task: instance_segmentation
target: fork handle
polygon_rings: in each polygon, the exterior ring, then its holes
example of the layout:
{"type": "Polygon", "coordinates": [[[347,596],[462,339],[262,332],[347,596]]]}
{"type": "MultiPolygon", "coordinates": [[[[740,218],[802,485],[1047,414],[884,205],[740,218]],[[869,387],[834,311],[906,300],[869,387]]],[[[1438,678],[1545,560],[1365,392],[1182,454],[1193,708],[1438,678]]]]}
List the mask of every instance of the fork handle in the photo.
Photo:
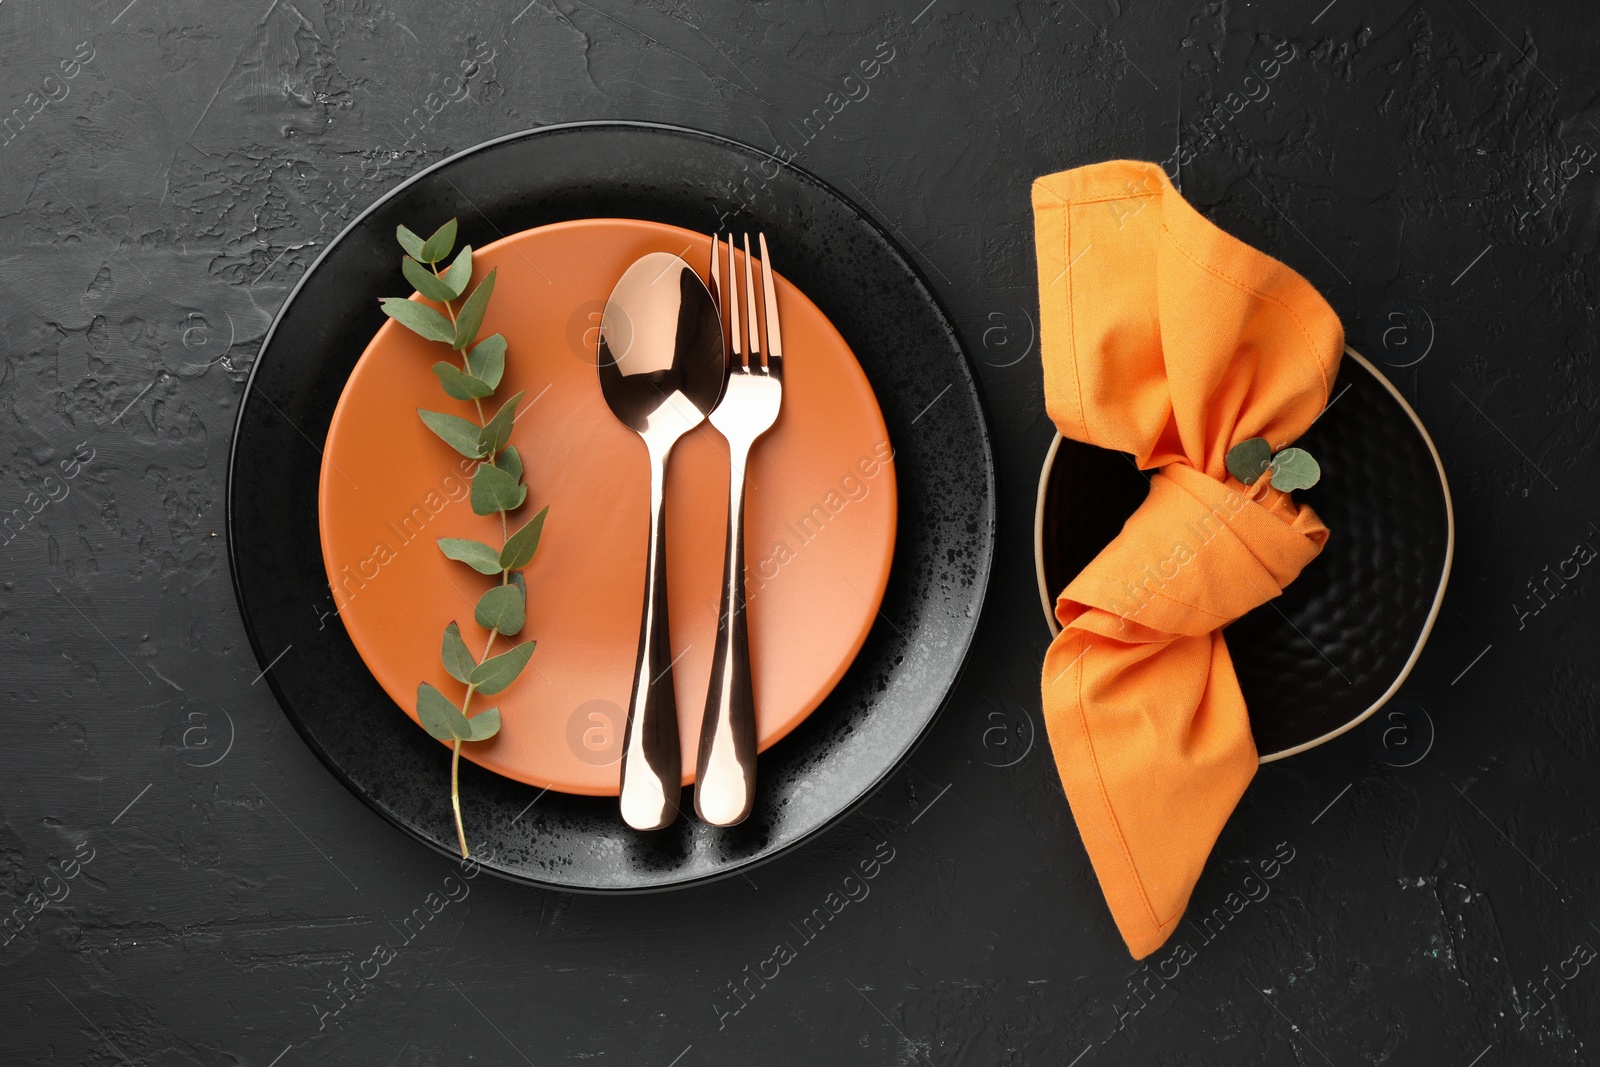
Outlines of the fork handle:
{"type": "Polygon", "coordinates": [[[756,760],[756,730],[745,607],[744,476],[750,449],[749,441],[741,448],[730,442],[730,484],[725,565],[717,635],[706,705],[701,725],[694,804],[701,820],[714,826],[731,826],[742,822],[751,812],[754,800],[756,760]]]}
{"type": "Polygon", "coordinates": [[[621,812],[628,825],[639,830],[661,829],[677,819],[681,792],[681,762],[668,621],[665,564],[665,465],[670,443],[663,448],[650,444],[651,500],[647,573],[635,676],[629,705],[619,789],[621,812]]]}

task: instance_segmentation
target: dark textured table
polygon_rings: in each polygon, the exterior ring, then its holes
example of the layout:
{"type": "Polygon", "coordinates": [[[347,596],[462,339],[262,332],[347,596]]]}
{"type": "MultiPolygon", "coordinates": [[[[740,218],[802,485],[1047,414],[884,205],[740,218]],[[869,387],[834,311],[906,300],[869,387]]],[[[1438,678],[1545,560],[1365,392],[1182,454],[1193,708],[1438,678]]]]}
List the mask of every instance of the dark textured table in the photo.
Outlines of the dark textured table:
{"type": "Polygon", "coordinates": [[[1597,640],[1597,232],[1600,228],[1600,16],[1579,2],[1332,0],[1289,5],[1065,3],[752,4],[557,0],[488,4],[11,0],[0,6],[0,377],[4,783],[0,832],[0,1063],[251,1065],[870,1063],[1496,1065],[1595,1062],[1600,1031],[1597,640]],[[222,531],[227,447],[241,389],[269,319],[308,264],[350,217],[397,181],[449,153],[510,130],[588,118],[638,118],[699,127],[793,155],[892,228],[950,307],[983,376],[1001,457],[1002,541],[981,633],[964,681],[912,762],[843,825],[751,875],[668,895],[602,900],[471,878],[382,822],[317,762],[259,682],[229,583],[222,531]],[[1129,961],[1100,897],[1044,745],[1036,672],[1047,639],[1031,567],[1032,492],[1052,430],[1042,405],[1028,184],[1035,175],[1120,155],[1167,161],[1203,213],[1311,278],[1431,427],[1453,482],[1459,532],[1454,577],[1434,637],[1396,705],[1333,744],[1263,769],[1223,836],[1175,940],[1142,966],[1129,961]]]}

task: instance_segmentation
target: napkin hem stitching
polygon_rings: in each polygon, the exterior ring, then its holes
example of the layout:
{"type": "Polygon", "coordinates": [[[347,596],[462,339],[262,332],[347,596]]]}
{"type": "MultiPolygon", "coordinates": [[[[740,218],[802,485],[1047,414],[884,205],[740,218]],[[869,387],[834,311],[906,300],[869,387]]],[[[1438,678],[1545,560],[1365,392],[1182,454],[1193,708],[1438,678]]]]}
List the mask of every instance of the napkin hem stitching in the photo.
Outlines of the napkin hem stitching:
{"type": "MultiPolygon", "coordinates": [[[[1325,398],[1332,388],[1321,361],[1314,356],[1315,344],[1304,322],[1291,305],[1280,298],[1252,287],[1205,262],[1187,248],[1167,224],[1163,222],[1163,230],[1171,237],[1173,246],[1200,269],[1231,285],[1242,292],[1260,299],[1279,308],[1288,315],[1305,343],[1305,350],[1302,354],[1316,367],[1325,398]]],[[[1202,221],[1230,240],[1239,241],[1201,216],[1202,221]]],[[[1298,280],[1309,285],[1286,265],[1267,256],[1276,265],[1284,267],[1298,280]]]]}
{"type": "MultiPolygon", "coordinates": [[[[1232,621],[1236,617],[1221,614],[1199,606],[1186,603],[1159,590],[1150,590],[1151,596],[1160,598],[1178,606],[1228,622],[1232,621]]],[[[1083,574],[1110,582],[1115,582],[1123,580],[1101,572],[1086,570],[1083,574]]],[[[1108,610],[1097,605],[1093,605],[1100,610],[1108,610]]]]}
{"type": "MultiPolygon", "coordinates": [[[[1074,401],[1080,426],[1086,441],[1091,437],[1087,424],[1087,412],[1082,400],[1082,388],[1076,341],[1075,316],[1075,302],[1072,287],[1072,277],[1063,278],[1066,284],[1067,335],[1068,349],[1072,352],[1074,401]]],[[[1042,182],[1035,182],[1035,188],[1047,194],[1056,200],[1061,219],[1061,260],[1067,267],[1062,273],[1069,276],[1071,272],[1070,244],[1071,208],[1075,202],[1067,199],[1042,182]]]]}
{"type": "Polygon", "coordinates": [[[1080,662],[1077,674],[1077,694],[1076,707],[1089,749],[1096,783],[1105,809],[1109,814],[1117,839],[1117,844],[1123,859],[1132,874],[1148,919],[1156,925],[1158,934],[1163,923],[1156,915],[1145,887],[1144,878],[1132,856],[1115,810],[1106,791],[1105,780],[1100,767],[1097,750],[1084,710],[1082,686],[1084,672],[1080,662]]]}
{"type": "Polygon", "coordinates": [[[1128,194],[1082,199],[1065,200],[1053,191],[1046,189],[1063,203],[1069,203],[1075,205],[1083,205],[1112,202],[1135,199],[1148,199],[1160,197],[1164,194],[1160,190],[1146,193],[1128,194]]]}
{"type": "Polygon", "coordinates": [[[1082,399],[1082,376],[1079,364],[1076,328],[1074,280],[1071,276],[1072,261],[1070,255],[1071,212],[1069,203],[1052,192],[1062,204],[1062,256],[1065,267],[1066,303],[1068,318],[1068,346],[1072,353],[1073,363],[1073,386],[1080,424],[1086,438],[1090,436],[1087,421],[1087,410],[1082,399]]]}

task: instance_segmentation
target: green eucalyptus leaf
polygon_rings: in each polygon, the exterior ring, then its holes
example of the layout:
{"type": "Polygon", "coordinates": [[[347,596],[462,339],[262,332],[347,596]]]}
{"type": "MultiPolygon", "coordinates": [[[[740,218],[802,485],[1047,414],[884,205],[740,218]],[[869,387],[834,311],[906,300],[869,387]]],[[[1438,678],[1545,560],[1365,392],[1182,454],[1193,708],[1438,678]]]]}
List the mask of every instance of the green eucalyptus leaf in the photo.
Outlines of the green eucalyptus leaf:
{"type": "Polygon", "coordinates": [[[527,490],[515,476],[490,463],[480,463],[472,480],[471,501],[474,512],[480,515],[489,515],[513,510],[521,505],[526,498],[527,490]]]}
{"type": "Polygon", "coordinates": [[[517,417],[517,407],[525,391],[519,391],[506,401],[479,433],[479,455],[492,457],[506,447],[509,442],[514,422],[517,417]]]}
{"type": "Polygon", "coordinates": [[[1300,448],[1288,448],[1278,453],[1272,460],[1271,486],[1282,491],[1312,488],[1320,479],[1320,466],[1310,453],[1300,448]]]}
{"type": "Polygon", "coordinates": [[[424,263],[436,263],[448,256],[455,243],[457,231],[457,220],[453,218],[444,224],[428,238],[415,257],[424,263]]]}
{"type": "Polygon", "coordinates": [[[506,636],[514,636],[521,631],[526,621],[524,591],[521,587],[511,584],[492,587],[480,598],[475,610],[475,621],[486,629],[493,629],[506,636]]]}
{"type": "Polygon", "coordinates": [[[497,575],[503,572],[498,563],[499,556],[495,549],[486,544],[468,539],[454,538],[439,538],[437,542],[441,551],[450,559],[465,563],[481,573],[491,575],[497,575]]]}
{"type": "Polygon", "coordinates": [[[494,389],[485,382],[469,374],[464,373],[452,364],[441,360],[432,367],[433,373],[438,377],[445,392],[453,398],[461,400],[474,400],[492,395],[494,389]]]}
{"type": "Polygon", "coordinates": [[[503,335],[497,333],[479,342],[466,354],[466,361],[469,373],[493,387],[499,386],[503,373],[506,348],[506,340],[503,335]]]}
{"type": "Polygon", "coordinates": [[[1272,459],[1272,451],[1269,443],[1262,437],[1253,437],[1234,446],[1227,452],[1226,465],[1230,474],[1245,485],[1253,485],[1267,469],[1272,459]]]}
{"type": "MultiPolygon", "coordinates": [[[[548,510],[548,506],[542,509],[520,529],[507,540],[499,556],[499,563],[502,570],[518,571],[532,560],[538,547],[542,534],[542,529],[548,510]]],[[[515,574],[513,579],[521,580],[520,574],[515,574]]]]}
{"type": "Polygon", "coordinates": [[[468,721],[458,708],[433,686],[427,683],[420,683],[418,687],[417,706],[419,720],[430,735],[440,740],[448,741],[458,737],[465,737],[471,732],[468,721]]]}
{"type": "Polygon", "coordinates": [[[468,458],[481,459],[486,454],[483,449],[480,426],[468,420],[451,414],[418,409],[419,416],[429,428],[449,445],[468,458]]]}
{"type": "Polygon", "coordinates": [[[497,270],[491,270],[467,298],[458,312],[456,319],[453,346],[459,350],[465,348],[475,340],[494,288],[497,270]]]}
{"type": "Polygon", "coordinates": [[[441,715],[435,705],[424,702],[419,693],[418,706],[418,717],[425,730],[433,737],[439,740],[448,742],[454,740],[455,736],[451,730],[449,720],[441,715]]]}
{"type": "Polygon", "coordinates": [[[440,277],[450,293],[450,300],[458,298],[464,291],[470,279],[472,270],[472,246],[466,245],[459,252],[448,268],[441,272],[440,277]]]}
{"type": "Polygon", "coordinates": [[[520,480],[524,472],[520,454],[515,447],[508,445],[494,461],[495,465],[516,479],[520,480]]]}
{"type": "Polygon", "coordinates": [[[511,583],[517,587],[523,593],[524,601],[526,603],[526,581],[523,575],[520,571],[514,571],[509,574],[511,583]]]}
{"type": "Polygon", "coordinates": [[[410,256],[420,258],[425,242],[422,238],[406,227],[402,225],[397,227],[396,234],[398,242],[410,256]]]}
{"type": "Polygon", "coordinates": [[[446,283],[409,255],[402,260],[402,271],[405,277],[422,296],[441,303],[454,299],[455,295],[446,283]]]}
{"type": "Polygon", "coordinates": [[[526,665],[535,648],[536,642],[530,641],[514,647],[506,652],[486,659],[473,671],[470,681],[476,687],[476,691],[488,695],[498,693],[511,685],[526,665]]]}
{"type": "Polygon", "coordinates": [[[455,327],[444,314],[430,306],[408,298],[396,297],[381,298],[380,307],[385,314],[426,339],[434,341],[452,342],[455,336],[455,327]]]}
{"type": "Polygon", "coordinates": [[[469,741],[478,741],[485,740],[494,736],[499,732],[501,725],[501,717],[498,707],[486,709],[468,720],[469,734],[463,738],[469,741]]]}
{"type": "Polygon", "coordinates": [[[476,661],[464,644],[457,623],[453,621],[445,629],[442,642],[441,659],[448,673],[457,680],[465,683],[476,665],[476,661]]]}

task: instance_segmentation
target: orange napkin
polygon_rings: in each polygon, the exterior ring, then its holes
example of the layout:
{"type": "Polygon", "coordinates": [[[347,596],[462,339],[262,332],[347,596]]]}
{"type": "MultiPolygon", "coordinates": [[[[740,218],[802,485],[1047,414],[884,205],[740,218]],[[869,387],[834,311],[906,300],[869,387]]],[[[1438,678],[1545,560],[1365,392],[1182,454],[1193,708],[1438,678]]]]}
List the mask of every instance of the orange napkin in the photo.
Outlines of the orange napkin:
{"type": "Polygon", "coordinates": [[[1217,836],[1259,764],[1244,704],[1221,627],[1281,592],[1319,552],[1329,533],[1312,511],[1261,481],[1249,488],[1229,476],[1224,460],[1230,447],[1258,435],[1280,450],[1302,433],[1325,407],[1343,347],[1343,329],[1329,304],[1295,271],[1222,232],[1187,204],[1155,163],[1112,161],[1042,177],[1033,186],[1041,313],[1041,345],[1048,411],[1063,436],[1132,454],[1141,469],[1157,468],[1148,497],[1106,549],[1058,597],[1055,613],[1063,628],[1046,655],[1041,681],[1046,723],[1056,763],[1079,830],[1118,927],[1135,959],[1155,951],[1173,932],[1217,836]]]}

